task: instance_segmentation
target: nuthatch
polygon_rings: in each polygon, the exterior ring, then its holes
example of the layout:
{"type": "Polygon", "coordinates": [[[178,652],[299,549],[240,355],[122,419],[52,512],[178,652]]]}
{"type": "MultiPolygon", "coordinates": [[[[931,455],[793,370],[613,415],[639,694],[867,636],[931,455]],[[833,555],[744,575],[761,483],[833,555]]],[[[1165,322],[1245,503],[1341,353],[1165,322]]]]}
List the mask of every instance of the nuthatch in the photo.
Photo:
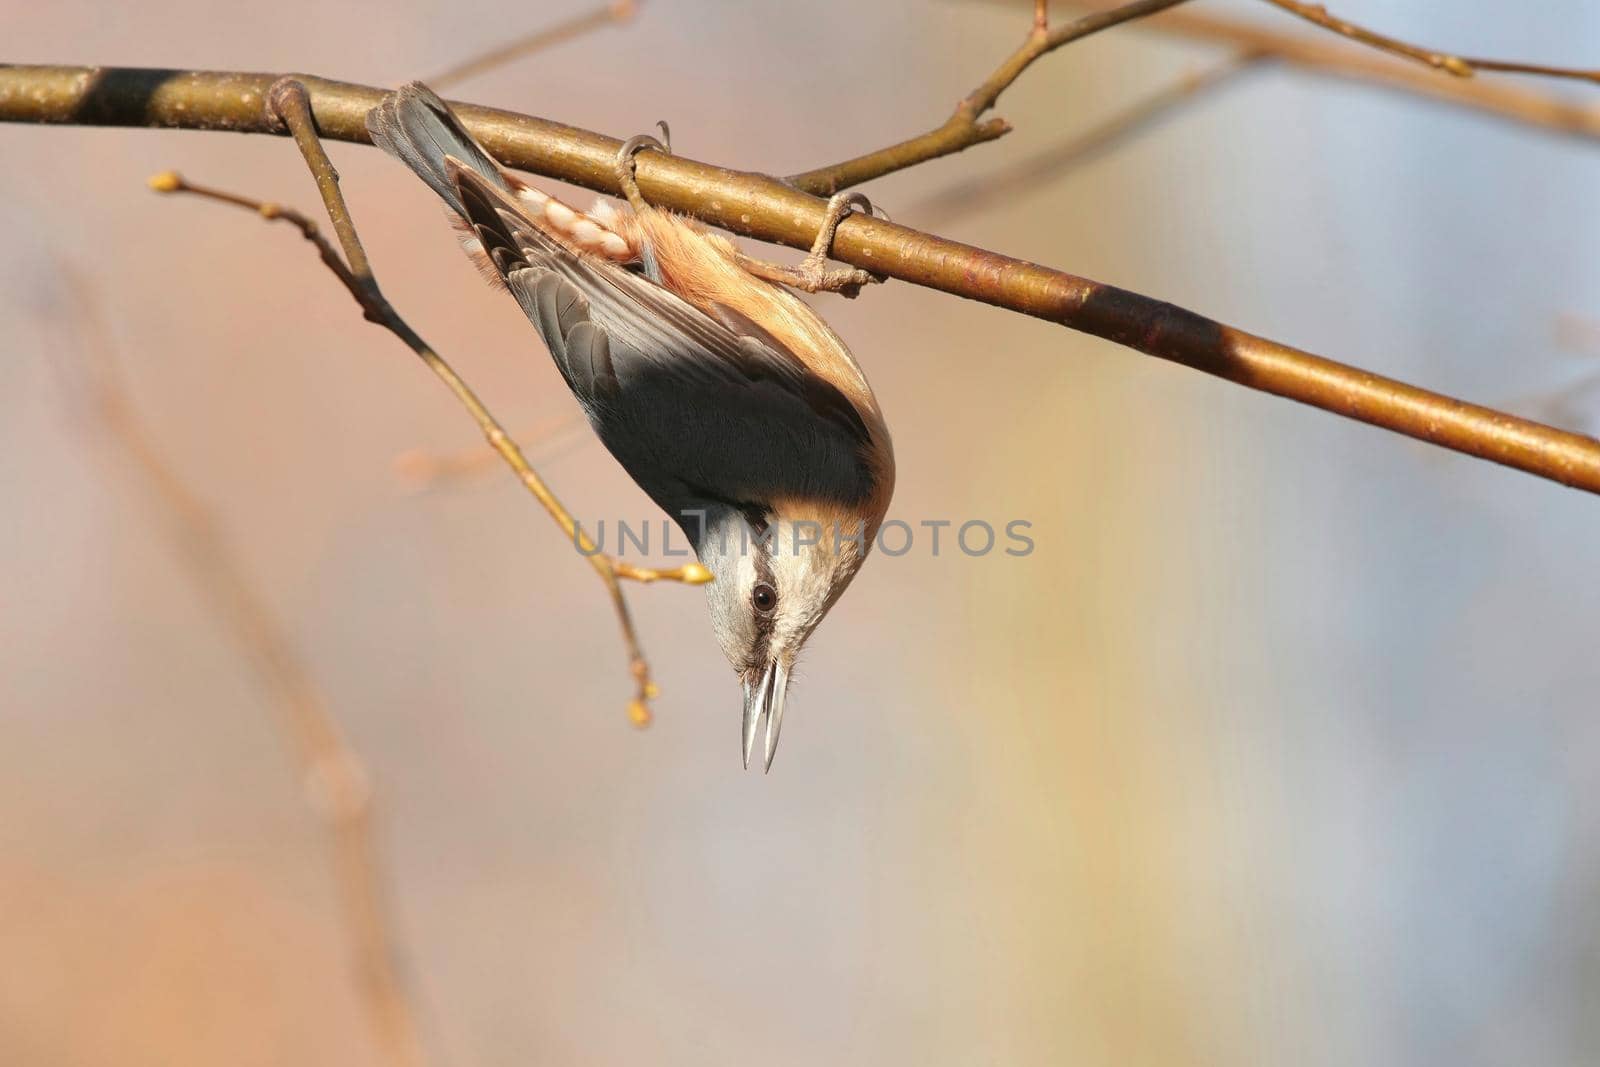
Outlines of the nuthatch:
{"type": "Polygon", "coordinates": [[[582,214],[499,167],[431,90],[414,82],[388,97],[366,117],[373,142],[405,163],[453,208],[465,248],[488,279],[507,288],[544,339],[557,366],[602,442],[638,485],[679,524],[714,579],[707,587],[711,617],[721,647],[743,682],[742,754],[748,767],[759,725],[765,719],[765,762],[772,764],[795,656],[858,571],[887,510],[896,473],[889,433],[871,388],[845,345],[806,304],[774,281],[809,289],[851,289],[870,279],[862,272],[823,267],[835,227],[859,197],[835,196],[812,253],[797,270],[756,262],[694,221],[648,207],[633,180],[633,156],[643,148],[666,149],[652,137],[635,137],[621,148],[616,169],[632,213],[601,203],[582,214]]]}

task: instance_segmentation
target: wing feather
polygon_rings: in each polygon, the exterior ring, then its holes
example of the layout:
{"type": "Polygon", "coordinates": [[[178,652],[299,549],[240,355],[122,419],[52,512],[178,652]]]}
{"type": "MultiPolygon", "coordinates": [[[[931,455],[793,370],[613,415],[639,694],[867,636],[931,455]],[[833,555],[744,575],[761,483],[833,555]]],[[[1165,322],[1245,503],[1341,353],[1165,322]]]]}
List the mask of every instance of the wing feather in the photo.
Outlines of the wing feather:
{"type": "Polygon", "coordinates": [[[448,157],[445,165],[470,223],[607,446],[640,485],[671,514],[710,496],[728,500],[768,500],[781,494],[855,502],[873,492],[875,475],[865,457],[872,438],[850,400],[765,331],[747,328],[736,318],[713,318],[648,278],[571,247],[522,213],[518,203],[466,164],[448,157]]]}
{"type": "MultiPolygon", "coordinates": [[[[547,270],[568,280],[587,298],[590,317],[609,334],[620,374],[626,375],[626,363],[651,364],[695,382],[728,384],[770,382],[792,393],[798,402],[865,444],[869,435],[858,413],[839,390],[820,378],[769,333],[728,310],[728,322],[712,318],[663,287],[631,271],[574,250],[522,215],[516,204],[467,166],[446,160],[467,214],[493,260],[506,276],[525,267],[547,270]]],[[[538,303],[524,309],[548,343],[562,335],[538,303]]]]}

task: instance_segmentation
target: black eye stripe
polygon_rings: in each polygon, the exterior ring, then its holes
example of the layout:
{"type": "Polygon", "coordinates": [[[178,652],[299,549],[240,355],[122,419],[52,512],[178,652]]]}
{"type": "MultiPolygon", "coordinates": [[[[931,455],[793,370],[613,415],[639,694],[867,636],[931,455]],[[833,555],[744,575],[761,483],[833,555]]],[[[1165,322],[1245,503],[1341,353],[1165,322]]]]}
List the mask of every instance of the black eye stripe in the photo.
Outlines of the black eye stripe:
{"type": "Polygon", "coordinates": [[[765,508],[757,504],[742,504],[738,507],[755,538],[764,538],[769,527],[769,517],[765,508]]]}
{"type": "MultiPolygon", "coordinates": [[[[765,541],[759,539],[754,542],[751,560],[756,577],[751,592],[751,602],[757,616],[756,623],[759,630],[763,632],[770,629],[771,614],[777,603],[776,584],[770,553],[771,546],[765,541]],[[755,591],[764,587],[772,593],[772,607],[763,609],[755,604],[755,591]]],[[[757,531],[758,535],[765,530],[765,513],[761,511],[760,516],[763,522],[762,531],[757,531]]]]}

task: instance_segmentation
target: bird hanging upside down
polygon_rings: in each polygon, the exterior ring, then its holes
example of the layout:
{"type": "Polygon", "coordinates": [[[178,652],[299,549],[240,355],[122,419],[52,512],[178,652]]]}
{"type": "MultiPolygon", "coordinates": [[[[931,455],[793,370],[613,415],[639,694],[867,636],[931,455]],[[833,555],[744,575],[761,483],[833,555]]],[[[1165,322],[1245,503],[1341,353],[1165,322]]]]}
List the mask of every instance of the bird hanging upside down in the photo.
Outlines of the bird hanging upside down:
{"type": "Polygon", "coordinates": [[[501,169],[432,91],[414,82],[388,97],[366,117],[373,142],[405,163],[453,208],[466,251],[488,278],[509,291],[533,323],[600,439],[637,484],[678,523],[714,579],[707,587],[712,622],[723,651],[743,682],[742,754],[747,768],[760,724],[765,721],[765,765],[769,770],[780,731],[789,677],[798,652],[858,571],[886,513],[896,473],[889,433],[871,388],[845,345],[808,306],[775,281],[810,290],[858,288],[870,275],[824,266],[833,231],[857,197],[835,196],[813,252],[798,269],[759,263],[694,221],[648,207],[633,180],[633,155],[645,148],[665,149],[652,137],[633,137],[618,155],[618,177],[633,210],[600,203],[585,215],[501,169]]]}

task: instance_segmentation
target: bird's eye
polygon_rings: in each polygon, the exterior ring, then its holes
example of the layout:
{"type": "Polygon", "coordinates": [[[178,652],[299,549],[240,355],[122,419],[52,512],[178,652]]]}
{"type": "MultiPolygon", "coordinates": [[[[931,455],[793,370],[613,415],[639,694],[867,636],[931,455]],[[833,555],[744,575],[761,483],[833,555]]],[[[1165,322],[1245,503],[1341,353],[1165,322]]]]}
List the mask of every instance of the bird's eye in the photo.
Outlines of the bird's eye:
{"type": "Polygon", "coordinates": [[[751,594],[751,601],[754,608],[759,614],[765,615],[769,614],[775,609],[777,602],[777,593],[771,585],[765,582],[758,582],[754,587],[751,594]]]}

